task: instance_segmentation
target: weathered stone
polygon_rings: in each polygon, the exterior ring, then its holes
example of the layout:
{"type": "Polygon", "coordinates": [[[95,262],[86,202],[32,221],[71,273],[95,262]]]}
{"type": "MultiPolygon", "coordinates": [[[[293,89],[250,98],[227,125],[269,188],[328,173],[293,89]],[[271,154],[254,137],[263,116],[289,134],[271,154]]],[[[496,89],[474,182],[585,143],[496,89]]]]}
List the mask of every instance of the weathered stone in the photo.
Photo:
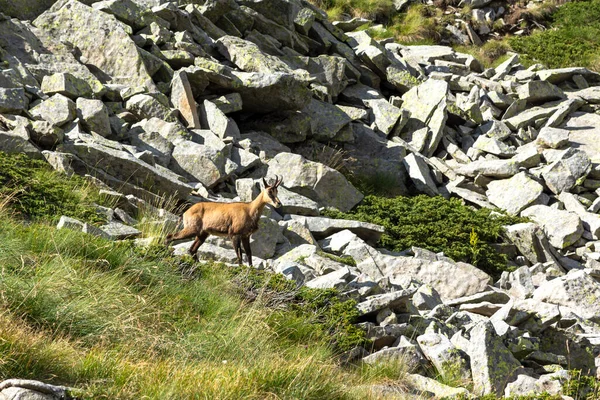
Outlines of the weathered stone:
{"type": "Polygon", "coordinates": [[[503,120],[509,128],[515,132],[521,128],[527,127],[532,125],[537,121],[544,120],[552,115],[563,106],[565,102],[555,105],[552,103],[542,106],[529,108],[525,109],[525,104],[523,104],[523,109],[518,111],[519,100],[512,104],[515,106],[513,111],[510,106],[503,116],[503,120]]]}
{"type": "Polygon", "coordinates": [[[419,394],[428,393],[432,393],[437,398],[451,399],[452,398],[460,398],[464,396],[469,396],[469,392],[467,389],[460,387],[454,387],[443,384],[434,379],[416,374],[409,374],[407,377],[407,384],[419,394]]]}
{"type": "Polygon", "coordinates": [[[46,121],[32,121],[30,130],[31,136],[31,141],[36,144],[43,149],[52,149],[58,144],[62,143],[64,138],[64,131],[60,128],[57,127],[46,121]]]}
{"type": "Polygon", "coordinates": [[[240,132],[238,127],[234,120],[228,117],[213,103],[205,99],[201,109],[201,116],[202,124],[208,129],[209,129],[223,139],[227,137],[235,138],[236,139],[240,137],[240,132]]]}
{"type": "Polygon", "coordinates": [[[532,299],[570,308],[575,313],[581,317],[597,323],[600,321],[600,308],[598,300],[600,293],[600,285],[593,278],[583,271],[573,271],[563,277],[557,278],[546,282],[536,289],[532,299]]]}
{"type": "Polygon", "coordinates": [[[156,193],[168,194],[180,199],[186,199],[192,189],[192,187],[180,181],[180,176],[168,171],[157,169],[139,160],[129,153],[125,151],[112,149],[93,142],[88,142],[66,143],[63,144],[63,150],[77,156],[88,165],[102,170],[114,177],[145,189],[152,190],[156,193]]]}
{"type": "Polygon", "coordinates": [[[75,76],[68,72],[66,73],[58,73],[51,75],[44,76],[41,86],[42,91],[48,95],[59,94],[63,95],[72,99],[75,99],[79,97],[92,97],[93,93],[92,89],[86,81],[75,76]]]}
{"type": "Polygon", "coordinates": [[[597,240],[600,235],[600,215],[589,213],[586,209],[572,193],[563,192],[557,197],[564,205],[566,210],[574,213],[578,215],[582,222],[584,229],[592,235],[593,239],[597,240]]]}
{"type": "Polygon", "coordinates": [[[276,72],[291,73],[291,68],[277,57],[263,53],[256,44],[246,40],[232,36],[223,36],[216,41],[216,46],[219,52],[226,58],[242,70],[248,72],[256,72],[271,73],[276,72]]]}
{"type": "Polygon", "coordinates": [[[470,380],[471,375],[469,369],[466,354],[455,347],[446,336],[436,333],[428,333],[417,337],[417,341],[426,358],[430,360],[440,375],[445,378],[459,379],[465,381],[470,380]]]}
{"type": "Polygon", "coordinates": [[[497,139],[488,137],[484,135],[480,135],[473,145],[475,149],[502,157],[511,157],[515,154],[515,150],[513,147],[509,146],[502,142],[497,139]]]}
{"type": "Polygon", "coordinates": [[[306,282],[306,286],[312,288],[324,289],[337,288],[341,288],[346,286],[346,278],[350,275],[350,271],[347,266],[343,268],[338,270],[321,276],[310,281],[306,282]]]}
{"type": "Polygon", "coordinates": [[[567,130],[549,127],[543,127],[540,131],[536,140],[539,146],[551,148],[556,149],[563,147],[568,143],[569,139],[569,131],[567,130]]]}
{"type": "Polygon", "coordinates": [[[564,93],[558,87],[547,81],[531,81],[522,85],[517,88],[517,93],[520,99],[526,100],[529,104],[534,103],[538,103],[561,99],[566,97],[564,93]]]}
{"type": "Polygon", "coordinates": [[[557,248],[562,249],[571,245],[579,239],[583,233],[583,227],[579,218],[576,214],[566,211],[559,210],[543,205],[534,205],[521,212],[521,216],[530,218],[542,227],[552,245],[557,248]]]}
{"type": "Polygon", "coordinates": [[[591,161],[587,154],[581,150],[573,148],[569,148],[565,152],[561,154],[559,158],[542,171],[542,176],[547,186],[553,193],[558,194],[564,191],[568,191],[577,185],[581,184],[591,169],[591,161]]]}
{"type": "Polygon", "coordinates": [[[496,178],[509,178],[515,175],[519,172],[519,163],[511,158],[507,160],[478,160],[465,165],[460,165],[452,169],[458,174],[470,177],[475,177],[480,174],[486,176],[496,178]]]}
{"type": "Polygon", "coordinates": [[[548,241],[541,229],[536,224],[528,222],[530,223],[523,223],[507,226],[504,227],[504,234],[510,241],[512,243],[516,245],[520,253],[528,259],[532,264],[541,263],[554,260],[548,241]]]}
{"type": "Polygon", "coordinates": [[[151,118],[157,118],[167,122],[175,122],[176,120],[171,109],[164,103],[160,101],[155,97],[147,94],[136,94],[127,100],[124,107],[140,119],[151,118]]]}
{"type": "Polygon", "coordinates": [[[577,111],[570,115],[570,117],[561,127],[570,131],[570,135],[569,139],[571,146],[585,152],[589,158],[597,162],[600,160],[600,131],[595,127],[600,126],[600,115],[593,113],[586,113],[577,111]]]}
{"type": "Polygon", "coordinates": [[[82,98],[78,98],[76,102],[77,116],[79,117],[84,128],[90,132],[96,133],[103,137],[108,137],[111,133],[111,129],[108,110],[102,101],[98,100],[93,100],[82,98]]]}
{"type": "Polygon", "coordinates": [[[447,82],[430,79],[420,85],[413,88],[402,96],[403,101],[403,108],[410,112],[410,118],[404,130],[413,130],[418,127],[419,128],[426,124],[431,130],[432,134],[431,139],[427,145],[424,154],[429,157],[434,153],[443,135],[443,129],[447,118],[446,109],[446,96],[448,89],[448,84],[447,82]]]}
{"type": "Polygon", "coordinates": [[[56,227],[58,229],[69,229],[73,230],[80,231],[83,229],[84,223],[76,219],[62,215],[56,227]]]}
{"type": "Polygon", "coordinates": [[[99,229],[103,231],[107,236],[111,240],[120,240],[134,238],[139,236],[143,233],[137,229],[124,224],[112,221],[105,225],[100,226],[99,229]]]}
{"type": "Polygon", "coordinates": [[[325,142],[329,141],[335,137],[342,127],[348,124],[352,120],[349,116],[337,107],[331,104],[320,101],[315,99],[311,99],[307,106],[302,110],[310,119],[311,129],[314,139],[325,142]]]}
{"type": "Polygon", "coordinates": [[[440,194],[432,178],[429,167],[422,159],[417,157],[412,153],[404,158],[403,162],[409,174],[409,175],[415,186],[420,192],[433,196],[440,194]]]}
{"type": "Polygon", "coordinates": [[[272,175],[278,175],[282,176],[286,187],[291,190],[312,199],[322,206],[329,207],[335,207],[343,211],[348,211],[362,199],[362,194],[357,190],[346,180],[342,174],[335,170],[322,164],[305,160],[302,156],[295,154],[283,153],[277,155],[268,163],[269,167],[268,172],[272,175]]]}
{"type": "Polygon", "coordinates": [[[170,100],[173,105],[180,113],[186,123],[188,128],[200,128],[200,122],[195,101],[193,96],[189,80],[185,71],[176,71],[171,82],[171,89],[170,100]]]}
{"type": "Polygon", "coordinates": [[[175,172],[188,175],[196,181],[200,182],[205,186],[210,188],[231,174],[237,167],[228,157],[230,154],[230,148],[224,145],[218,147],[184,140],[176,143],[172,153],[172,160],[170,166],[175,172]]]}
{"type": "Polygon", "coordinates": [[[360,315],[365,315],[374,313],[385,308],[389,308],[393,310],[395,308],[404,306],[408,300],[414,293],[416,289],[408,290],[401,290],[389,293],[367,297],[365,301],[364,301],[356,305],[360,315]]]}
{"type": "Polygon", "coordinates": [[[60,94],[56,94],[48,99],[43,101],[29,111],[32,116],[45,120],[56,126],[61,126],[74,120],[77,115],[77,111],[75,103],[68,98],[60,94]]]}
{"type": "Polygon", "coordinates": [[[0,88],[0,113],[19,113],[26,110],[28,106],[28,100],[26,96],[23,88],[0,88]]]}
{"type": "Polygon", "coordinates": [[[482,396],[488,394],[502,395],[507,384],[515,379],[522,368],[519,362],[505,346],[499,336],[495,333],[494,328],[491,322],[479,322],[471,332],[471,336],[469,349],[470,363],[474,386],[473,393],[478,396],[482,396]]]}
{"type": "Polygon", "coordinates": [[[460,262],[454,263],[447,261],[434,261],[424,260],[407,257],[391,256],[380,254],[378,257],[378,262],[387,278],[392,282],[402,277],[409,276],[422,282],[431,285],[439,294],[444,302],[449,300],[474,294],[485,290],[491,281],[491,277],[487,274],[473,266],[469,264],[460,262]]]}
{"type": "Polygon", "coordinates": [[[482,125],[478,128],[482,134],[486,135],[491,138],[501,141],[505,140],[511,135],[511,131],[504,122],[500,121],[492,120],[494,121],[489,121],[482,125]]]}
{"type": "MultiPolygon", "coordinates": [[[[134,0],[103,0],[105,1],[95,2],[92,6],[93,8],[115,16],[119,20],[131,26],[135,30],[139,30],[149,25],[158,21],[158,19],[154,13],[153,14],[149,7],[144,7],[134,0]]],[[[161,21],[163,25],[166,21],[161,21]]]]}
{"type": "Polygon", "coordinates": [[[285,214],[296,214],[308,216],[315,216],[319,215],[319,208],[318,203],[306,197],[294,192],[290,191],[283,186],[280,186],[278,193],[278,197],[282,203],[281,211],[285,214]]]}
{"type": "Polygon", "coordinates": [[[136,88],[153,89],[155,86],[144,64],[136,45],[130,38],[123,24],[117,21],[115,17],[94,9],[75,0],[63,0],[54,4],[52,8],[34,20],[33,25],[47,32],[54,37],[59,37],[72,43],[78,50],[87,65],[94,65],[103,75],[114,83],[121,83],[136,88]]]}
{"type": "Polygon", "coordinates": [[[537,201],[540,196],[543,192],[543,186],[536,181],[530,178],[524,171],[510,178],[502,180],[496,180],[489,183],[486,194],[490,202],[495,205],[511,214],[516,215],[531,204],[537,201]]]}
{"type": "Polygon", "coordinates": [[[349,243],[357,237],[353,232],[347,229],[344,229],[327,237],[320,242],[321,247],[324,251],[331,252],[335,254],[340,254],[349,243]]]}
{"type": "MultiPolygon", "coordinates": [[[[291,215],[291,218],[305,221],[309,229],[313,234],[317,240],[321,240],[341,231],[348,231],[366,241],[372,243],[376,243],[384,232],[384,227],[375,224],[351,220],[337,219],[332,219],[324,217],[317,217],[299,216],[291,215]]],[[[342,249],[335,250],[331,250],[336,252],[342,249]]],[[[284,185],[287,185],[284,178],[284,185]]]]}

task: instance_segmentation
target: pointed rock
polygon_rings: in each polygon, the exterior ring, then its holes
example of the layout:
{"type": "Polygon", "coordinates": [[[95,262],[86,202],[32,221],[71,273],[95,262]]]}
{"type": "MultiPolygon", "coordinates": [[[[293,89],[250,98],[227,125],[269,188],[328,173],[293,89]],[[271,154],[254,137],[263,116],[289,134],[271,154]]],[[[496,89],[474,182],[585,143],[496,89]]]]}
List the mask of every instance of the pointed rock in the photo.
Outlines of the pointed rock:
{"type": "Polygon", "coordinates": [[[178,110],[190,129],[196,128],[200,128],[200,120],[198,115],[197,106],[193,96],[190,83],[187,75],[185,71],[176,71],[171,84],[171,91],[170,100],[174,107],[178,110]]]}

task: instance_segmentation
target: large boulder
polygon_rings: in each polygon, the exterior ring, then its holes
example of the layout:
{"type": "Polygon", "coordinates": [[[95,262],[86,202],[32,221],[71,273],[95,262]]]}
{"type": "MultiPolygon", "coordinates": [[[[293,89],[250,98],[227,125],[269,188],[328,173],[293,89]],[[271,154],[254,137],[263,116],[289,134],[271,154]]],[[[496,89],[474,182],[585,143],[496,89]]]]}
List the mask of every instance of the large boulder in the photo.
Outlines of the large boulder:
{"type": "Polygon", "coordinates": [[[490,202],[495,205],[511,214],[516,215],[521,211],[537,200],[543,192],[543,186],[531,178],[524,172],[522,172],[508,179],[491,181],[488,185],[488,189],[486,194],[490,202]]]}
{"type": "Polygon", "coordinates": [[[29,111],[32,116],[49,122],[56,126],[61,126],[76,119],[77,113],[76,104],[68,98],[58,93],[48,99],[43,101],[29,111]]]}
{"type": "Polygon", "coordinates": [[[342,211],[348,211],[361,201],[363,196],[358,190],[351,185],[341,173],[334,169],[320,163],[309,161],[300,155],[289,153],[280,153],[269,162],[268,175],[279,175],[283,177],[284,186],[291,190],[309,198],[326,207],[334,207],[342,211]]]}
{"type": "Polygon", "coordinates": [[[73,54],[73,49],[66,44],[61,42],[54,36],[45,31],[20,22],[14,19],[5,19],[0,22],[0,46],[5,52],[3,56],[4,61],[8,63],[8,67],[14,71],[14,75],[21,84],[28,85],[36,89],[46,76],[58,73],[68,73],[87,82],[96,96],[100,95],[106,90],[98,79],[90,72],[88,68],[77,60],[73,54]]]}
{"type": "Polygon", "coordinates": [[[517,92],[519,98],[527,101],[527,103],[539,103],[566,98],[566,96],[562,90],[548,81],[530,81],[518,87],[517,92]]]}
{"type": "Polygon", "coordinates": [[[61,94],[70,98],[75,99],[79,97],[90,97],[94,94],[88,82],[80,78],[79,78],[68,72],[60,72],[50,75],[44,76],[41,86],[42,91],[48,95],[61,94]]]}
{"type": "Polygon", "coordinates": [[[565,276],[547,281],[537,288],[533,294],[533,299],[569,308],[576,314],[585,319],[588,319],[596,323],[600,322],[600,290],[600,284],[583,270],[571,272],[565,276]]]}
{"type": "Polygon", "coordinates": [[[200,182],[207,187],[211,187],[227,177],[236,170],[238,166],[232,162],[229,158],[231,151],[230,147],[223,144],[216,146],[205,144],[200,144],[190,141],[184,140],[176,143],[171,155],[172,157],[169,167],[176,172],[188,176],[192,179],[200,182]]]}
{"type": "Polygon", "coordinates": [[[448,90],[448,83],[440,80],[429,79],[420,85],[413,88],[402,96],[403,101],[403,108],[410,112],[410,118],[404,130],[408,132],[426,125],[431,129],[431,136],[426,145],[424,155],[431,156],[436,149],[443,135],[445,123],[447,118],[446,109],[446,97],[448,90]]]}
{"type": "Polygon", "coordinates": [[[302,216],[296,215],[290,215],[291,219],[303,221],[317,240],[323,239],[342,231],[349,232],[370,243],[376,244],[385,230],[382,226],[370,223],[352,220],[338,219],[334,219],[323,217],[302,216]]]}
{"type": "Polygon", "coordinates": [[[27,109],[29,103],[28,99],[25,95],[24,89],[19,87],[20,88],[0,88],[0,113],[15,113],[17,114],[27,109]]]}
{"type": "Polygon", "coordinates": [[[77,114],[81,121],[84,128],[90,132],[94,132],[104,137],[111,135],[111,129],[108,110],[102,101],[82,98],[78,98],[76,103],[77,109],[77,114]]]}
{"type": "Polygon", "coordinates": [[[185,71],[176,71],[171,82],[171,90],[170,99],[172,104],[179,112],[184,121],[187,123],[187,127],[191,129],[201,127],[196,103],[193,96],[190,82],[185,71]]]}
{"type": "Polygon", "coordinates": [[[520,363],[506,347],[501,339],[496,333],[493,325],[491,321],[479,322],[471,332],[469,347],[469,355],[474,387],[473,392],[476,396],[483,396],[489,394],[494,394],[497,396],[502,396],[506,385],[517,378],[518,373],[522,371],[522,367],[520,363]]]}
{"type": "Polygon", "coordinates": [[[109,80],[113,83],[122,84],[135,88],[154,89],[155,86],[148,72],[138,49],[121,22],[113,16],[86,5],[76,0],[59,0],[50,9],[34,20],[33,25],[47,32],[53,36],[72,43],[85,60],[85,64],[96,68],[105,80],[109,80]]]}
{"type": "Polygon", "coordinates": [[[561,154],[560,158],[555,161],[542,171],[542,176],[547,186],[553,193],[558,194],[564,191],[568,191],[577,185],[581,184],[591,169],[591,161],[588,155],[584,151],[573,148],[569,148],[561,154]]]}
{"type": "Polygon", "coordinates": [[[579,217],[574,213],[567,211],[555,209],[544,205],[534,205],[520,212],[522,217],[528,217],[541,226],[553,247],[562,249],[575,243],[583,235],[583,226],[579,217]]]}
{"type": "Polygon", "coordinates": [[[242,98],[244,111],[263,113],[285,110],[301,110],[307,104],[311,97],[311,92],[308,86],[308,82],[291,73],[279,72],[272,73],[258,72],[244,72],[235,70],[208,59],[196,58],[195,65],[184,69],[188,74],[191,82],[209,82],[228,91],[238,92],[242,98]]]}
{"type": "Polygon", "coordinates": [[[226,35],[220,38],[216,41],[216,46],[218,50],[223,56],[234,64],[243,71],[250,72],[262,72],[267,73],[278,72],[291,73],[291,70],[280,58],[263,53],[257,45],[247,40],[233,36],[226,35]]]}
{"type": "Polygon", "coordinates": [[[409,257],[392,256],[381,254],[378,257],[378,263],[384,271],[385,276],[389,278],[392,282],[407,276],[410,276],[433,287],[440,295],[444,302],[457,298],[475,294],[486,289],[488,285],[492,282],[492,278],[488,274],[469,264],[461,262],[456,263],[442,260],[434,261],[409,257]]]}
{"type": "Polygon", "coordinates": [[[314,138],[320,141],[327,142],[335,138],[339,131],[351,121],[350,117],[336,106],[313,98],[308,104],[303,111],[309,118],[312,133],[314,138]]]}
{"type": "Polygon", "coordinates": [[[76,155],[88,165],[102,170],[114,177],[140,187],[157,193],[174,196],[179,199],[186,199],[191,192],[193,188],[181,181],[181,177],[173,173],[163,169],[158,169],[136,158],[128,152],[107,147],[93,141],[85,142],[80,141],[73,143],[64,143],[63,151],[76,155]]]}

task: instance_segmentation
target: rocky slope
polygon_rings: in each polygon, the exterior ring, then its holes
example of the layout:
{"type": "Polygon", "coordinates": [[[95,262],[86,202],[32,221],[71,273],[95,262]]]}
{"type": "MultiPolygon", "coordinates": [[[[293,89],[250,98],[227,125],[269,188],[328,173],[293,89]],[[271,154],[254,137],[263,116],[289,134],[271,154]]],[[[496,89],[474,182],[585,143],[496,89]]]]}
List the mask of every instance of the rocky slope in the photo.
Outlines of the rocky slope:
{"type": "MultiPolygon", "coordinates": [[[[117,205],[104,211],[112,222],[99,228],[64,217],[58,226],[116,239],[140,236],[131,214],[144,203],[158,204],[160,195],[183,201],[250,199],[258,192],[261,177],[283,176],[282,210],[266,212],[252,241],[255,263],[311,287],[336,288],[358,300],[363,327],[374,344],[370,351],[355,349],[345,357],[370,362],[403,359],[414,368],[409,382],[418,390],[456,395],[467,391],[432,383],[425,370],[473,382],[472,393],[506,395],[548,391],[559,394],[569,366],[595,375],[600,345],[600,263],[600,116],[600,75],[582,68],[548,70],[540,66],[524,69],[516,54],[496,68],[483,71],[475,58],[442,46],[407,46],[373,40],[366,32],[343,32],[350,27],[331,24],[322,11],[301,0],[206,1],[203,5],[136,0],[77,1],[60,0],[48,9],[33,13],[31,23],[3,16],[0,23],[0,149],[46,159],[56,170],[90,176],[117,205]],[[319,217],[323,206],[348,211],[364,197],[340,172],[318,161],[318,154],[335,148],[343,151],[348,169],[374,179],[384,174],[396,193],[456,196],[477,207],[492,207],[529,217],[532,222],[507,227],[504,249],[517,269],[495,281],[477,268],[419,248],[396,254],[374,247],[383,230],[377,225],[319,217]],[[357,267],[351,267],[324,256],[322,252],[353,257],[357,267]]],[[[213,238],[200,248],[200,255],[234,263],[236,255],[227,242],[213,238]]],[[[179,217],[164,211],[164,220],[176,226],[179,217]]],[[[175,251],[185,253],[190,243],[177,244],[175,251]]]]}

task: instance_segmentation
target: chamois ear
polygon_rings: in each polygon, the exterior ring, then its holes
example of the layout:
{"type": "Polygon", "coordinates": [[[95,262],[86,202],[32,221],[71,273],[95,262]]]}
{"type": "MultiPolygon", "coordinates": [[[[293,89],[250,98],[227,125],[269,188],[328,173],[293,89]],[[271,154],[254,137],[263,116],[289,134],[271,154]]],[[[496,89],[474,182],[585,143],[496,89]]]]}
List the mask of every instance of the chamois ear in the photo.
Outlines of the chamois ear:
{"type": "Polygon", "coordinates": [[[265,189],[269,187],[269,186],[263,176],[262,181],[265,189]]]}

